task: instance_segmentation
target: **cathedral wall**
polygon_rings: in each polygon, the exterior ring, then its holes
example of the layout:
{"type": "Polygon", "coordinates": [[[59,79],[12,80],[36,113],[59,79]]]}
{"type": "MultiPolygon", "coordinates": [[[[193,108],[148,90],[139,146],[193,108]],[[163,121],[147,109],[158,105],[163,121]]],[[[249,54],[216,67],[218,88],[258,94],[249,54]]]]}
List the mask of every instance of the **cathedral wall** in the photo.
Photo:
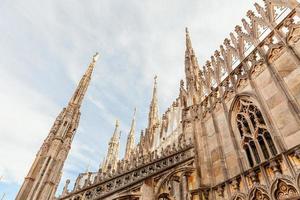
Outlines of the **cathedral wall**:
{"type": "Polygon", "coordinates": [[[266,68],[255,80],[257,86],[262,95],[263,100],[266,104],[268,112],[274,124],[275,129],[277,128],[280,134],[283,139],[284,146],[287,148],[293,147],[296,144],[292,141],[289,141],[289,135],[293,135],[295,132],[299,131],[299,124],[293,115],[290,107],[284,94],[277,85],[270,73],[266,68]]]}
{"type": "Polygon", "coordinates": [[[294,179],[287,179],[286,184],[290,181],[291,189],[300,183],[293,182],[299,174],[300,162],[298,156],[293,156],[295,151],[299,147],[300,135],[299,107],[300,99],[300,60],[298,55],[300,51],[300,41],[298,42],[300,34],[297,34],[297,43],[287,46],[277,41],[276,44],[266,42],[257,48],[266,48],[265,55],[261,52],[253,50],[253,54],[260,54],[260,58],[250,64],[250,58],[240,64],[237,68],[241,68],[242,74],[234,77],[232,72],[232,80],[229,79],[232,85],[231,89],[226,88],[222,90],[222,85],[217,88],[218,91],[216,95],[210,94],[198,105],[194,105],[190,107],[190,113],[194,112],[195,128],[195,136],[197,148],[197,155],[201,177],[201,186],[211,188],[207,199],[229,199],[234,195],[241,193],[242,199],[249,195],[255,195],[255,189],[259,184],[263,189],[265,186],[267,195],[275,195],[275,187],[279,187],[280,177],[294,177],[294,179]],[[245,149],[245,145],[236,122],[236,118],[238,111],[236,107],[237,101],[240,97],[247,99],[260,110],[265,128],[269,131],[271,139],[274,143],[277,152],[266,159],[265,152],[273,147],[268,146],[262,150],[257,149],[257,156],[253,154],[251,156],[257,164],[251,164],[245,149]],[[256,157],[259,157],[260,161],[255,161],[256,157]]]}
{"type": "Polygon", "coordinates": [[[222,167],[223,169],[222,156],[220,150],[220,145],[218,141],[217,134],[218,134],[216,128],[217,128],[212,115],[209,115],[207,119],[205,123],[206,123],[207,140],[209,145],[208,146],[211,157],[212,170],[213,174],[212,174],[215,180],[215,183],[217,183],[225,179],[222,167]]]}
{"type": "MultiPolygon", "coordinates": [[[[203,124],[199,123],[196,129],[199,135],[199,157],[201,176],[201,183],[204,185],[217,185],[240,174],[242,167],[246,170],[251,169],[246,160],[245,159],[245,154],[240,146],[238,146],[239,150],[234,148],[233,140],[236,140],[238,145],[240,144],[240,140],[236,132],[237,130],[233,128],[234,136],[233,138],[230,134],[230,125],[226,117],[227,114],[222,107],[218,107],[211,112],[214,112],[214,116],[209,113],[203,120],[203,124]],[[221,142],[219,145],[216,130],[220,130],[221,142]],[[218,149],[220,144],[224,155],[224,160],[222,160],[222,155],[218,149]],[[237,154],[241,156],[242,166],[239,166],[237,154]],[[215,119],[215,125],[213,121],[213,116],[215,119]],[[224,178],[227,172],[228,177],[224,178]],[[225,175],[223,170],[222,168],[225,168],[225,175]],[[225,162],[224,166],[221,164],[225,162]],[[208,174],[211,171],[211,175],[208,174]],[[209,168],[211,165],[211,170],[209,168]]],[[[280,134],[278,138],[283,142],[287,149],[289,149],[296,145],[299,145],[299,124],[288,103],[282,91],[278,87],[266,67],[257,77],[253,78],[254,85],[251,86],[249,82],[247,82],[247,86],[239,90],[225,103],[226,107],[230,108],[233,103],[235,95],[245,93],[256,97],[261,95],[263,102],[255,101],[261,107],[266,106],[266,113],[263,114],[269,117],[272,126],[274,126],[274,130],[278,130],[280,134]],[[256,90],[252,87],[256,86],[256,90]]],[[[257,173],[258,180],[261,185],[270,185],[275,178],[275,174],[271,167],[266,167],[264,170],[257,173]]],[[[218,190],[214,190],[213,194],[210,194],[212,199],[229,199],[231,193],[235,193],[235,190],[229,185],[223,185],[223,195],[220,196],[218,190]]],[[[246,193],[254,186],[251,178],[245,176],[245,182],[239,182],[240,191],[246,193]]],[[[287,176],[292,176],[290,166],[285,162],[280,162],[281,173],[287,176]]],[[[299,165],[299,161],[295,158],[294,162],[294,166],[299,165]]],[[[272,133],[276,136],[277,133],[272,133]]]]}
{"type": "Polygon", "coordinates": [[[224,159],[224,165],[225,171],[227,168],[227,172],[223,175],[226,176],[223,178],[234,176],[240,173],[240,170],[238,164],[236,155],[236,151],[234,148],[233,139],[230,134],[230,130],[228,125],[228,121],[226,117],[226,114],[224,110],[221,106],[221,104],[218,104],[220,105],[216,107],[216,111],[215,118],[217,125],[218,123],[218,128],[220,131],[220,144],[222,148],[224,159]]]}
{"type": "Polygon", "coordinates": [[[197,149],[198,149],[196,153],[198,157],[199,166],[200,170],[201,178],[201,183],[205,185],[210,185],[211,179],[210,156],[207,145],[206,133],[203,126],[201,126],[201,123],[198,119],[195,124],[195,137],[197,142],[194,144],[197,145],[197,149]]]}
{"type": "MultiPolygon", "coordinates": [[[[289,101],[294,101],[295,106],[299,107],[300,87],[300,73],[299,60],[297,61],[295,57],[285,50],[285,51],[278,59],[273,62],[274,66],[283,82],[286,89],[286,93],[290,94],[291,97],[287,97],[291,100],[289,101]]],[[[292,107],[285,102],[280,103],[277,99],[278,105],[276,110],[274,107],[273,112],[276,117],[274,118],[277,120],[277,124],[284,137],[284,140],[288,149],[298,144],[300,139],[299,123],[299,119],[294,116],[291,111],[292,107]]],[[[267,102],[271,106],[277,102],[273,99],[274,103],[271,101],[267,102]]],[[[273,95],[274,98],[277,97],[273,95]]]]}

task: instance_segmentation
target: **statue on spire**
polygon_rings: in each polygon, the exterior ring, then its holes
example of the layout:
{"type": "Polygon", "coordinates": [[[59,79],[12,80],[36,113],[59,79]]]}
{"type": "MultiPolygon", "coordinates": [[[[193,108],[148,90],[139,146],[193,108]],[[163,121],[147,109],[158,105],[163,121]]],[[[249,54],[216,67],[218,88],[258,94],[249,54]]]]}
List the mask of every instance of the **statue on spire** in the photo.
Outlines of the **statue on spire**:
{"type": "Polygon", "coordinates": [[[93,57],[93,61],[94,63],[98,60],[99,56],[100,56],[98,52],[96,52],[96,53],[93,57]]]}
{"type": "Polygon", "coordinates": [[[89,66],[79,83],[79,84],[72,97],[69,103],[69,105],[76,105],[80,107],[84,96],[88,87],[88,86],[90,82],[92,73],[97,60],[98,60],[99,56],[99,53],[97,53],[93,56],[92,61],[89,66]]]}

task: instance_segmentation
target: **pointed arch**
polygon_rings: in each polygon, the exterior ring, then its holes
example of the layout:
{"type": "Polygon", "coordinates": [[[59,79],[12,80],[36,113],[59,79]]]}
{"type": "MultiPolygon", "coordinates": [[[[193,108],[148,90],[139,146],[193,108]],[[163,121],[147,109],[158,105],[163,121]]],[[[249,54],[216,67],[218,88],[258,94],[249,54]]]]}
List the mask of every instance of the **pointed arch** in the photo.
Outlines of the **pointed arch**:
{"type": "Polygon", "coordinates": [[[276,181],[275,179],[271,185],[271,194],[273,198],[273,199],[280,200],[288,199],[294,197],[299,197],[299,191],[297,191],[295,184],[290,180],[286,178],[277,178],[276,181]]]}
{"type": "Polygon", "coordinates": [[[240,94],[235,97],[231,105],[229,115],[230,113],[229,119],[236,137],[237,141],[243,146],[240,148],[244,150],[244,154],[248,162],[249,167],[252,167],[274,156],[278,153],[277,147],[275,146],[274,139],[267,124],[266,125],[266,120],[256,99],[253,95],[247,94],[240,94]]]}
{"type": "Polygon", "coordinates": [[[255,186],[255,187],[251,189],[249,196],[249,200],[271,200],[271,199],[268,193],[263,187],[259,186],[255,186]]]}
{"type": "Polygon", "coordinates": [[[246,200],[246,195],[244,193],[238,192],[234,195],[233,196],[230,200],[246,200]]]}
{"type": "Polygon", "coordinates": [[[174,170],[167,174],[162,178],[161,178],[157,184],[157,187],[155,189],[155,195],[157,199],[161,194],[159,193],[162,187],[170,181],[174,175],[175,175],[180,172],[184,173],[185,172],[189,172],[191,173],[195,171],[195,169],[193,167],[185,166],[174,170]]]}

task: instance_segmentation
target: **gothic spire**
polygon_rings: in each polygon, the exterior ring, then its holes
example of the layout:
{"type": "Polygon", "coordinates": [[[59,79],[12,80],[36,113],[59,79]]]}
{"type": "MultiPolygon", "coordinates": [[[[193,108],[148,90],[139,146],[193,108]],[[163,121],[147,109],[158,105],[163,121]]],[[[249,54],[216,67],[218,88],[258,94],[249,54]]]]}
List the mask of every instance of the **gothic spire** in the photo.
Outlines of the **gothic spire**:
{"type": "Polygon", "coordinates": [[[154,81],[153,91],[151,103],[150,106],[149,117],[148,121],[149,120],[148,128],[150,129],[151,128],[158,123],[159,123],[159,117],[157,94],[157,77],[155,74],[154,81]]]}
{"type": "Polygon", "coordinates": [[[99,56],[99,55],[98,51],[93,57],[92,61],[89,65],[89,66],[79,83],[79,84],[76,89],[69,103],[69,105],[77,105],[80,107],[85,94],[87,89],[90,82],[92,73],[97,60],[98,60],[99,56]]]}
{"type": "Polygon", "coordinates": [[[131,125],[130,131],[128,135],[126,147],[125,154],[125,160],[129,160],[130,156],[131,153],[134,148],[134,145],[135,141],[134,143],[135,131],[135,125],[136,121],[135,123],[136,108],[135,107],[133,117],[131,125]]]}
{"type": "Polygon", "coordinates": [[[107,155],[105,161],[102,167],[102,169],[104,172],[111,168],[112,169],[116,169],[117,164],[119,157],[119,153],[120,137],[121,133],[119,130],[119,122],[117,119],[116,122],[115,127],[113,135],[110,140],[107,155]]]}
{"type": "Polygon", "coordinates": [[[68,154],[79,123],[80,115],[80,107],[84,96],[88,87],[91,78],[92,72],[99,54],[97,53],[94,57],[86,72],[83,76],[76,90],[67,107],[63,109],[56,119],[45,140],[37,154],[35,159],[17,195],[16,200],[43,200],[54,199],[54,195],[60,180],[63,167],[68,154]]]}
{"type": "Polygon", "coordinates": [[[188,29],[186,27],[185,33],[186,31],[186,42],[185,61],[185,66],[186,82],[187,84],[186,85],[188,92],[195,92],[198,90],[199,86],[199,77],[200,71],[197,59],[195,55],[194,51],[192,47],[192,44],[188,29]]]}

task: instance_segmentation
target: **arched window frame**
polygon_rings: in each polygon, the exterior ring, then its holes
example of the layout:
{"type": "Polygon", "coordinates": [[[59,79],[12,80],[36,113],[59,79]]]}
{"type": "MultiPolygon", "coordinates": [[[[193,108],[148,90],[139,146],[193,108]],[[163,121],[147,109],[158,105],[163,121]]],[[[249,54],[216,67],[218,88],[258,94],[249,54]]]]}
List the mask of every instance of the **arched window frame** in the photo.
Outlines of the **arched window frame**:
{"type": "Polygon", "coordinates": [[[266,118],[259,105],[255,100],[247,95],[243,95],[241,96],[237,96],[232,104],[230,113],[231,115],[231,123],[237,142],[241,144],[241,149],[242,149],[249,166],[252,167],[278,154],[278,149],[274,141],[274,139],[266,122],[266,118]]]}

